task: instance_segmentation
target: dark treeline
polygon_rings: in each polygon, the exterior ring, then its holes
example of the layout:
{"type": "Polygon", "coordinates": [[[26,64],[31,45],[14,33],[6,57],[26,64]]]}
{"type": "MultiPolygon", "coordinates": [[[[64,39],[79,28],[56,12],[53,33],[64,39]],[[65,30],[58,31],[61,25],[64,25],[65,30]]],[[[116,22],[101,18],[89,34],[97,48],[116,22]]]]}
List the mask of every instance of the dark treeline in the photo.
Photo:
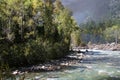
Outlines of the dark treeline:
{"type": "Polygon", "coordinates": [[[97,21],[95,21],[91,19],[89,20],[85,23],[80,24],[80,27],[82,31],[82,32],[81,36],[82,34],[82,40],[86,42],[85,43],[91,42],[93,43],[97,43],[100,42],[98,43],[105,42],[104,33],[104,31],[107,27],[111,27],[113,24],[111,20],[97,21]]]}
{"type": "Polygon", "coordinates": [[[81,34],[82,41],[84,41],[86,43],[90,42],[93,43],[106,43],[110,42],[111,43],[112,42],[116,42],[117,44],[120,40],[120,35],[119,37],[120,31],[120,26],[119,28],[120,24],[118,22],[120,21],[116,19],[115,20],[113,19],[106,19],[104,20],[99,21],[89,20],[88,22],[80,24],[81,34]]]}
{"type": "MultiPolygon", "coordinates": [[[[71,42],[71,36],[75,37],[75,36],[79,36],[79,28],[78,26],[72,17],[72,13],[63,6],[59,0],[54,1],[54,2],[51,0],[1,0],[0,3],[0,65],[4,64],[8,64],[11,68],[12,67],[26,66],[34,64],[41,63],[48,61],[52,59],[57,59],[62,57],[68,54],[69,49],[70,45],[71,42]]],[[[79,43],[73,39],[72,39],[73,42],[79,43]]],[[[78,41],[80,40],[78,39],[77,39],[78,41]]]]}

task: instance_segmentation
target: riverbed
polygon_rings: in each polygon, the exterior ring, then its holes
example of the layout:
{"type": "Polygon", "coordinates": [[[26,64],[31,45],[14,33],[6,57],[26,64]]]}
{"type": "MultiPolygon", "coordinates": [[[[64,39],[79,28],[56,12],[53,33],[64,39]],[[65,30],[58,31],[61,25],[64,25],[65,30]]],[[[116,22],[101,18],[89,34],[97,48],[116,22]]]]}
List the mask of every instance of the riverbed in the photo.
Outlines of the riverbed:
{"type": "MultiPolygon", "coordinates": [[[[89,53],[87,53],[83,59],[84,60],[79,61],[73,65],[71,65],[63,69],[56,71],[40,72],[33,72],[25,74],[25,80],[120,80],[120,51],[110,51],[94,50],[89,50],[88,49],[89,53]]],[[[21,76],[17,76],[17,80],[19,80],[21,76]]]]}

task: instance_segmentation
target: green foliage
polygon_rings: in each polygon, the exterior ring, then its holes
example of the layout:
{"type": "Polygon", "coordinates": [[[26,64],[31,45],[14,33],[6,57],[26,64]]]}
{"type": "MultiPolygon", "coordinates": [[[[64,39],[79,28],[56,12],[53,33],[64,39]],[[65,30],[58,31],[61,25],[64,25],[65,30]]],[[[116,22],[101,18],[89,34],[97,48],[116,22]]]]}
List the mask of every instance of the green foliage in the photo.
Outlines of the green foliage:
{"type": "Polygon", "coordinates": [[[79,30],[75,30],[77,31],[72,32],[71,37],[71,46],[79,46],[81,42],[81,35],[79,34],[81,34],[79,30]]]}
{"type": "MultiPolygon", "coordinates": [[[[80,24],[81,31],[83,32],[81,32],[82,36],[82,41],[85,42],[89,42],[89,41],[93,43],[104,43],[108,41],[108,42],[112,42],[113,41],[113,37],[109,37],[112,36],[112,30],[110,30],[112,26],[117,25],[119,25],[117,20],[111,20],[113,19],[109,20],[111,19],[107,19],[100,21],[96,22],[92,20],[87,22],[88,23],[80,24]]],[[[118,30],[117,32],[119,32],[118,30]]]]}
{"type": "MultiPolygon", "coordinates": [[[[76,22],[74,20],[71,15],[71,12],[65,8],[64,7],[59,0],[55,1],[55,3],[54,3],[50,0],[3,0],[1,1],[0,2],[0,63],[1,65],[4,61],[5,62],[11,67],[14,67],[25,66],[39,63],[41,62],[42,63],[46,61],[48,61],[52,59],[57,59],[62,57],[68,54],[69,49],[70,45],[71,37],[71,33],[74,33],[74,37],[77,32],[77,37],[79,34],[79,29],[76,22]]],[[[79,40],[76,36],[76,40],[79,41],[79,40]]]]}
{"type": "Polygon", "coordinates": [[[113,25],[112,27],[106,28],[105,32],[104,30],[104,35],[106,36],[106,40],[111,41],[117,42],[116,43],[117,45],[119,38],[120,40],[120,34],[119,36],[120,32],[120,27],[117,25],[113,25]]]}
{"type": "Polygon", "coordinates": [[[82,31],[81,33],[82,35],[82,41],[85,42],[89,42],[89,41],[93,43],[96,43],[104,41],[102,40],[103,32],[103,31],[105,28],[106,23],[103,21],[104,22],[100,21],[102,22],[96,22],[92,20],[89,21],[83,24],[80,24],[80,27],[82,31]]]}

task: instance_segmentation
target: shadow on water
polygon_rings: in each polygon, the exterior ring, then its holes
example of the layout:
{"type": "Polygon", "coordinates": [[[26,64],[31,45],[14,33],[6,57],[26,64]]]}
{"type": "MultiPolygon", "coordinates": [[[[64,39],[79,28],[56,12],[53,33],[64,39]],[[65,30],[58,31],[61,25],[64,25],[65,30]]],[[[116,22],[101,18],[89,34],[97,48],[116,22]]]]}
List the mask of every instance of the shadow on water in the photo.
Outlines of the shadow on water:
{"type": "MultiPolygon", "coordinates": [[[[92,57],[85,59],[84,58],[82,64],[97,64],[99,62],[105,62],[109,60],[111,58],[107,57],[93,57],[91,58],[92,57]]],[[[81,63],[81,62],[80,61],[80,63],[81,63]]]]}
{"type": "Polygon", "coordinates": [[[88,61],[89,62],[93,62],[100,61],[104,61],[110,59],[109,57],[99,57],[101,58],[96,57],[95,58],[85,59],[84,58],[84,62],[88,61]]]}
{"type": "Polygon", "coordinates": [[[88,67],[84,66],[69,66],[68,65],[67,70],[72,70],[80,68],[82,69],[86,69],[88,67]]]}
{"type": "Polygon", "coordinates": [[[101,53],[98,51],[89,51],[88,54],[91,55],[89,54],[94,55],[99,55],[101,53]]]}
{"type": "Polygon", "coordinates": [[[88,55],[109,55],[107,54],[101,54],[101,52],[99,51],[89,51],[85,54],[88,55]]]}

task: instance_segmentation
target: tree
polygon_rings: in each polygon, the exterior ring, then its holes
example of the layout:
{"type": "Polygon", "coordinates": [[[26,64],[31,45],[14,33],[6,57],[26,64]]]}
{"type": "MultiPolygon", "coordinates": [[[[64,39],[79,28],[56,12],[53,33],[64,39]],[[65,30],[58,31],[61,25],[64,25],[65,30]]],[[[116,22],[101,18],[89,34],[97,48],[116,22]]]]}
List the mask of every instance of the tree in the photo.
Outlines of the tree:
{"type": "Polygon", "coordinates": [[[80,30],[76,30],[77,31],[73,31],[71,34],[71,47],[80,46],[81,42],[81,38],[80,33],[81,35],[80,30]]]}
{"type": "MultiPolygon", "coordinates": [[[[2,60],[0,60],[0,63],[3,62],[9,63],[7,64],[12,67],[14,66],[16,67],[21,66],[25,66],[29,64],[35,64],[39,62],[44,62],[53,59],[60,58],[68,54],[69,52],[70,43],[71,39],[71,35],[73,32],[75,37],[79,35],[79,29],[77,24],[73,18],[71,12],[63,6],[61,2],[58,0],[57,1],[53,0],[4,0],[0,1],[0,47],[0,56],[2,60]]],[[[76,38],[76,40],[79,40],[77,37],[76,38]]]]}
{"type": "Polygon", "coordinates": [[[120,40],[120,35],[119,37],[120,31],[120,27],[117,25],[115,25],[109,28],[105,28],[107,29],[104,31],[107,41],[108,40],[110,39],[111,41],[113,37],[115,42],[117,45],[119,38],[120,40]]]}

